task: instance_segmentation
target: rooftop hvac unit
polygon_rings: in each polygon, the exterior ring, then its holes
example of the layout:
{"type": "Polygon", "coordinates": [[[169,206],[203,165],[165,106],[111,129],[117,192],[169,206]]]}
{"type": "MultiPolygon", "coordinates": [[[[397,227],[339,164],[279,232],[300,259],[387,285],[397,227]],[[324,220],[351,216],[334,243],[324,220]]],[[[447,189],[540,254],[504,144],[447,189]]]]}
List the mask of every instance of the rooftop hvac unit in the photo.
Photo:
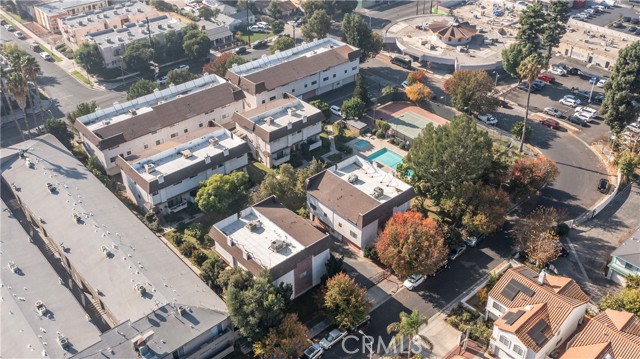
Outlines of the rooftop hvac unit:
{"type": "Polygon", "coordinates": [[[144,165],[144,166],[146,173],[151,173],[155,171],[155,164],[150,162],[145,164],[144,165]]]}
{"type": "Polygon", "coordinates": [[[358,175],[354,173],[353,173],[348,176],[348,182],[353,184],[354,183],[358,181],[358,175]]]}
{"type": "Polygon", "coordinates": [[[67,349],[70,347],[70,344],[68,340],[62,333],[58,332],[57,331],[57,336],[56,340],[60,346],[62,348],[66,350],[67,349]]]}
{"type": "Polygon", "coordinates": [[[258,220],[254,220],[246,223],[245,226],[246,228],[253,232],[254,231],[262,227],[262,223],[258,220]]]}
{"type": "Polygon", "coordinates": [[[111,256],[112,254],[108,247],[107,247],[103,245],[100,248],[100,250],[107,258],[111,256]]]}
{"type": "Polygon", "coordinates": [[[375,187],[373,191],[372,196],[377,199],[378,199],[384,195],[384,191],[383,188],[379,187],[375,187]]]}
{"type": "Polygon", "coordinates": [[[187,307],[183,305],[179,305],[176,309],[176,314],[180,316],[184,316],[187,313],[188,309],[187,307]]]}
{"type": "Polygon", "coordinates": [[[146,288],[140,283],[136,283],[134,287],[137,293],[138,292],[140,296],[144,296],[146,292],[146,288]]]}
{"type": "Polygon", "coordinates": [[[136,109],[130,109],[129,112],[132,116],[136,116],[137,114],[137,113],[136,109]]]}
{"type": "Polygon", "coordinates": [[[272,125],[274,119],[272,118],[274,117],[267,117],[265,120],[266,124],[268,125],[272,125]]]}
{"type": "Polygon", "coordinates": [[[14,273],[16,273],[16,275],[20,271],[17,265],[13,261],[9,261],[8,265],[10,270],[14,273]]]}
{"type": "Polygon", "coordinates": [[[108,125],[112,122],[108,119],[102,121],[103,125],[108,125]]]}
{"type": "Polygon", "coordinates": [[[123,38],[119,36],[118,35],[117,40],[120,42],[124,42],[124,38],[123,38]]]}
{"type": "Polygon", "coordinates": [[[43,316],[47,311],[47,309],[43,302],[40,300],[39,300],[35,302],[35,304],[36,310],[40,316],[43,316]]]}
{"type": "Polygon", "coordinates": [[[218,138],[217,137],[213,137],[208,140],[210,145],[213,147],[214,147],[219,144],[218,138]]]}
{"type": "Polygon", "coordinates": [[[282,240],[278,239],[276,239],[270,243],[269,249],[274,252],[278,253],[288,247],[288,243],[282,240]]]}
{"type": "Polygon", "coordinates": [[[292,116],[296,114],[296,109],[294,108],[288,108],[287,111],[289,116],[292,116]]]}
{"type": "Polygon", "coordinates": [[[185,150],[184,150],[180,152],[183,157],[183,158],[187,159],[192,156],[192,152],[188,149],[187,149],[185,150]]]}

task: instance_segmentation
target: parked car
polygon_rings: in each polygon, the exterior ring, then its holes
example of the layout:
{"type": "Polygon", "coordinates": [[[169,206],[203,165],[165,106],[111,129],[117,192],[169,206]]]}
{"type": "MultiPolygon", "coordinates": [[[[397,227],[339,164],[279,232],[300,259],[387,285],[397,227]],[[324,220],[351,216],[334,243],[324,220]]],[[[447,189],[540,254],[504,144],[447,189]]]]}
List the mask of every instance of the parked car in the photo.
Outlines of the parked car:
{"type": "Polygon", "coordinates": [[[600,78],[597,76],[593,76],[589,79],[589,83],[591,84],[595,84],[599,82],[600,78]]]}
{"type": "Polygon", "coordinates": [[[308,359],[316,359],[321,357],[324,352],[323,348],[318,344],[316,342],[304,351],[303,358],[308,359]]]}
{"type": "Polygon", "coordinates": [[[260,39],[262,40],[255,41],[252,45],[252,49],[258,49],[264,47],[265,47],[269,44],[268,43],[266,39],[260,39]]]}
{"type": "Polygon", "coordinates": [[[24,34],[20,31],[15,31],[14,34],[18,39],[25,39],[25,38],[24,34]]]}
{"type": "Polygon", "coordinates": [[[600,88],[603,88],[608,80],[607,78],[602,78],[597,82],[596,86],[600,88]]]}
{"type": "Polygon", "coordinates": [[[458,246],[451,251],[449,258],[452,261],[458,258],[467,248],[468,247],[464,244],[459,246],[458,246]]]}
{"type": "Polygon", "coordinates": [[[44,60],[48,61],[52,61],[54,59],[49,55],[50,54],[44,51],[40,52],[39,54],[44,60]]]}
{"type": "Polygon", "coordinates": [[[585,99],[589,99],[589,98],[592,94],[591,95],[590,91],[582,90],[575,88],[573,90],[572,88],[572,93],[577,96],[585,99]]]}
{"type": "Polygon", "coordinates": [[[540,123],[552,129],[556,129],[556,130],[560,128],[559,122],[553,119],[549,118],[546,118],[539,120],[539,124],[540,123]]]}
{"type": "Polygon", "coordinates": [[[443,264],[439,267],[438,267],[434,273],[430,275],[430,277],[434,277],[435,276],[445,269],[448,268],[448,260],[445,260],[443,264]]]}
{"type": "Polygon", "coordinates": [[[427,278],[423,275],[417,274],[413,274],[406,279],[403,284],[406,289],[412,290],[414,289],[423,282],[427,278]]]}
{"type": "Polygon", "coordinates": [[[580,106],[575,108],[575,112],[578,113],[583,112],[588,114],[592,117],[596,117],[597,115],[597,110],[594,109],[590,107],[584,107],[580,106]]]}
{"type": "Polygon", "coordinates": [[[8,23],[4,25],[5,28],[10,32],[11,32],[15,31],[14,27],[10,24],[8,24],[8,23]]]}
{"type": "Polygon", "coordinates": [[[338,329],[334,329],[329,332],[327,336],[323,338],[320,342],[320,346],[325,350],[326,350],[330,349],[333,345],[339,342],[346,336],[347,332],[343,330],[338,329]]]}
{"type": "Polygon", "coordinates": [[[588,123],[593,117],[592,115],[586,112],[578,112],[573,115],[573,116],[577,117],[586,123],[588,123]]]}
{"type": "Polygon", "coordinates": [[[175,70],[182,70],[187,71],[191,68],[190,67],[189,65],[182,64],[184,65],[181,65],[175,68],[175,70]]]}
{"type": "Polygon", "coordinates": [[[582,73],[583,72],[579,69],[574,67],[570,67],[572,68],[565,69],[569,75],[581,75],[582,73]]]}
{"type": "Polygon", "coordinates": [[[330,107],[331,112],[335,115],[341,117],[342,117],[341,108],[336,105],[334,105],[330,107]]]}
{"type": "Polygon", "coordinates": [[[624,26],[621,22],[617,21],[619,22],[614,22],[611,26],[615,28],[624,28],[624,26]]]}
{"type": "Polygon", "coordinates": [[[585,125],[586,127],[586,122],[582,120],[582,119],[574,115],[572,115],[568,117],[569,122],[577,124],[584,127],[585,125]]]}
{"type": "Polygon", "coordinates": [[[635,32],[637,29],[637,27],[635,26],[628,26],[627,29],[627,31],[631,32],[635,32]]]}
{"type": "Polygon", "coordinates": [[[241,55],[247,52],[247,50],[245,46],[241,46],[237,48],[236,48],[234,52],[234,54],[239,55],[241,55]]]}
{"type": "Polygon", "coordinates": [[[357,323],[354,327],[350,328],[350,331],[355,332],[362,328],[366,327],[370,322],[371,318],[370,319],[370,315],[366,315],[366,316],[361,322],[357,323]]]}
{"type": "Polygon", "coordinates": [[[543,73],[539,75],[538,74],[538,79],[547,83],[551,83],[555,82],[555,77],[547,73],[543,73]]]}
{"type": "Polygon", "coordinates": [[[485,235],[483,234],[476,234],[468,236],[465,240],[465,242],[467,246],[473,247],[477,246],[477,244],[485,238],[485,235]]]}
{"type": "Polygon", "coordinates": [[[609,182],[607,179],[603,178],[599,180],[598,187],[597,187],[599,192],[604,194],[608,193],[609,189],[609,182]]]}
{"type": "Polygon", "coordinates": [[[498,122],[498,120],[491,115],[490,114],[487,114],[483,115],[478,115],[477,118],[482,122],[489,125],[496,125],[498,122]]]}
{"type": "Polygon", "coordinates": [[[532,89],[541,90],[544,88],[545,84],[545,82],[541,80],[537,79],[531,83],[532,89]]]}
{"type": "Polygon", "coordinates": [[[253,25],[248,27],[248,30],[252,32],[263,32],[264,30],[265,29],[261,27],[256,25],[253,25]]]}
{"type": "Polygon", "coordinates": [[[565,97],[558,101],[562,104],[571,107],[575,107],[580,104],[580,100],[573,98],[565,97]]]}
{"type": "Polygon", "coordinates": [[[558,67],[553,67],[548,71],[552,74],[559,76],[563,76],[567,75],[567,71],[562,68],[558,67]]]}
{"type": "Polygon", "coordinates": [[[263,28],[265,28],[269,27],[269,24],[265,22],[261,21],[262,22],[256,22],[255,26],[256,25],[259,26],[263,28]]]}
{"type": "Polygon", "coordinates": [[[401,86],[405,89],[406,89],[410,86],[409,85],[407,81],[403,81],[401,84],[401,86]]]}
{"type": "Polygon", "coordinates": [[[543,110],[544,113],[558,118],[562,118],[563,116],[563,112],[558,109],[552,107],[548,107],[543,110]]]}
{"type": "Polygon", "coordinates": [[[40,53],[41,51],[39,44],[36,42],[32,42],[31,45],[31,49],[32,51],[40,53]]]}
{"type": "Polygon", "coordinates": [[[155,80],[158,85],[164,85],[168,82],[168,78],[167,76],[163,76],[155,80]]]}

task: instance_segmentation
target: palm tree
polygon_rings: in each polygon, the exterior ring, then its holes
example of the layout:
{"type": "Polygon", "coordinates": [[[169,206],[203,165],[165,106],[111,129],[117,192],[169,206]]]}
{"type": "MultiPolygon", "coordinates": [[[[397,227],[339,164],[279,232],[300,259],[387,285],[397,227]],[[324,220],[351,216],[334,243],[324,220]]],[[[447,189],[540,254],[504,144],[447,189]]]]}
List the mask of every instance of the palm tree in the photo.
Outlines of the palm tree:
{"type": "Polygon", "coordinates": [[[25,117],[24,119],[27,131],[29,129],[26,111],[27,100],[28,90],[27,82],[22,73],[17,71],[14,71],[8,76],[7,81],[7,88],[8,92],[12,95],[24,113],[25,117]]]}
{"type": "Polygon", "coordinates": [[[532,85],[531,87],[532,82],[536,79],[538,75],[544,67],[544,61],[536,52],[523,60],[523,62],[518,66],[517,71],[520,77],[528,83],[527,101],[526,105],[525,116],[523,120],[522,132],[521,136],[520,141],[519,151],[522,152],[523,150],[525,136],[526,130],[526,124],[528,117],[529,110],[530,96],[532,85]]]}
{"type": "MultiPolygon", "coordinates": [[[[401,312],[399,316],[400,319],[399,322],[395,322],[388,325],[387,329],[387,333],[390,334],[394,332],[396,333],[395,338],[398,341],[402,342],[405,336],[409,337],[410,342],[418,333],[421,326],[428,323],[428,319],[420,314],[418,311],[414,311],[409,315],[405,312],[401,312]]],[[[408,357],[412,356],[411,355],[411,344],[408,351],[408,357]]]]}
{"type": "MultiPolygon", "coordinates": [[[[5,86],[5,82],[8,75],[1,66],[0,69],[0,91],[2,95],[6,101],[9,111],[17,129],[20,134],[23,141],[25,140],[25,136],[20,127],[16,117],[13,110],[12,100],[8,94],[5,86]]],[[[0,98],[0,103],[2,100],[0,98]]]]}
{"type": "Polygon", "coordinates": [[[39,97],[39,87],[37,81],[37,75],[41,73],[41,68],[38,62],[32,55],[26,55],[22,57],[20,64],[22,71],[26,78],[34,84],[35,89],[37,98],[35,99],[32,98],[33,118],[35,126],[37,127],[37,122],[35,118],[35,100],[37,100],[38,106],[38,111],[40,115],[41,122],[43,122],[43,118],[42,103],[39,97]]]}

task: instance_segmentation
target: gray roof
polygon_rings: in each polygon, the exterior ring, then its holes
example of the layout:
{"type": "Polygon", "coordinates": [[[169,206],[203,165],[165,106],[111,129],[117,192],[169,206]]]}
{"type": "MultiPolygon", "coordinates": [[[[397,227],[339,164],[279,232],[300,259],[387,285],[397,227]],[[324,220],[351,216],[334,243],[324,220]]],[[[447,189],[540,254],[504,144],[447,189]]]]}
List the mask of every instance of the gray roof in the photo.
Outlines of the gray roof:
{"type": "Polygon", "coordinates": [[[0,149],[2,176],[7,183],[12,183],[21,190],[15,193],[33,216],[42,218],[47,235],[60,249],[66,248],[63,255],[93,293],[102,293],[100,299],[116,324],[129,320],[135,320],[168,303],[178,303],[226,312],[225,303],[183,262],[89,171],[53,136],[47,134],[36,139],[23,142],[10,148],[0,149]],[[147,294],[141,297],[133,288],[138,283],[146,286],[147,294]],[[34,166],[29,168],[17,152],[27,149],[26,156],[34,166]],[[46,186],[49,181],[59,189],[57,194],[50,194],[46,186]],[[114,255],[108,257],[102,252],[102,245],[114,255]],[[77,224],[73,217],[74,212],[83,219],[77,224]]]}
{"type": "Polygon", "coordinates": [[[636,232],[619,247],[613,251],[612,255],[620,258],[627,262],[636,266],[640,267],[640,227],[636,232]]]}
{"type": "Polygon", "coordinates": [[[69,9],[84,5],[86,6],[94,4],[101,4],[103,0],[63,0],[65,1],[59,0],[41,4],[34,6],[49,15],[56,15],[60,13],[65,12],[69,9]]]}
{"type": "Polygon", "coordinates": [[[85,312],[66,286],[60,285],[58,276],[38,248],[33,244],[21,225],[9,210],[4,202],[2,202],[1,226],[2,252],[0,258],[2,281],[0,292],[3,299],[1,307],[1,328],[3,345],[1,346],[0,357],[7,358],[30,358],[41,357],[44,350],[49,358],[61,358],[68,353],[57,344],[57,331],[67,337],[74,350],[82,350],[98,340],[100,333],[96,327],[85,319],[85,312]],[[35,303],[39,299],[47,308],[49,317],[41,316],[35,311],[35,303]],[[9,269],[10,260],[21,270],[16,274],[9,269]]]}

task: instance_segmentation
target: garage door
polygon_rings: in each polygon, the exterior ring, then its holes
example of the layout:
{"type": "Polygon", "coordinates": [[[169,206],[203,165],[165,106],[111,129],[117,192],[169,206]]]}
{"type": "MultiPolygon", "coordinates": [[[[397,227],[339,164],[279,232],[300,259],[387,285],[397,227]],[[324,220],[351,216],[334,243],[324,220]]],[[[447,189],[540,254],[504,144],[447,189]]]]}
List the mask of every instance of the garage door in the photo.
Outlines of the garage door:
{"type": "Polygon", "coordinates": [[[501,349],[498,348],[498,350],[497,354],[498,358],[503,359],[514,359],[511,356],[501,349]]]}
{"type": "Polygon", "coordinates": [[[624,277],[615,271],[611,270],[611,280],[619,284],[624,286],[626,285],[626,281],[624,277]]]}

